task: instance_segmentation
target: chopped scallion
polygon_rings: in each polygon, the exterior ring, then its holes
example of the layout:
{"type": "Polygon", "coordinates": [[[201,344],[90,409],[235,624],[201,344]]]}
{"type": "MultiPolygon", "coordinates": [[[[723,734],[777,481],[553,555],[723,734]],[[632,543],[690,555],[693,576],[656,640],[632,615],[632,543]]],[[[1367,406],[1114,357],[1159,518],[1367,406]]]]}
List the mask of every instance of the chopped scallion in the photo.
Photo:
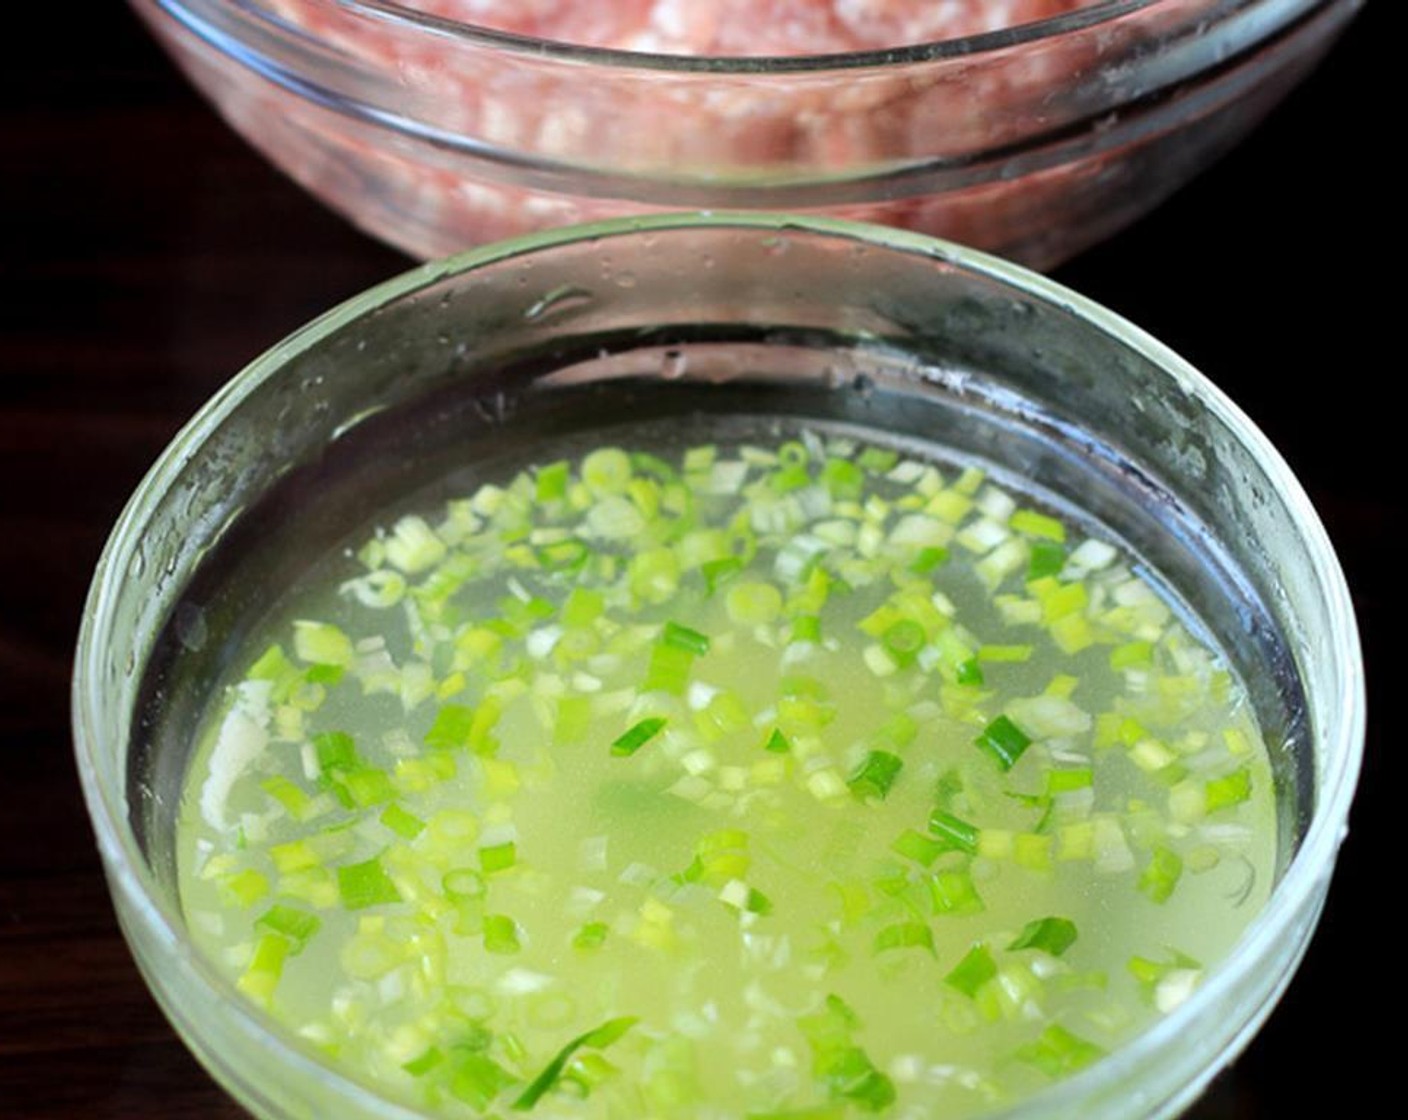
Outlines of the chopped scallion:
{"type": "Polygon", "coordinates": [[[772,753],[783,754],[791,752],[791,745],[786,736],[778,729],[774,728],[764,743],[764,749],[772,753]]]}
{"type": "Polygon", "coordinates": [[[512,918],[506,915],[490,914],[483,918],[483,928],[484,948],[489,952],[504,955],[517,953],[521,948],[521,944],[518,927],[512,918]]]}
{"type": "Polygon", "coordinates": [[[362,862],[342,866],[337,869],[338,888],[342,903],[346,909],[355,910],[381,904],[401,902],[400,893],[377,857],[362,862]]]}
{"type": "Polygon", "coordinates": [[[854,774],[846,782],[855,796],[861,799],[883,800],[887,796],[903,768],[903,760],[896,755],[882,750],[871,750],[854,774]]]}
{"type": "Polygon", "coordinates": [[[309,939],[320,929],[321,921],[317,915],[277,903],[255,921],[255,926],[286,937],[290,943],[289,955],[295,955],[303,950],[309,939]]]}
{"type": "Polygon", "coordinates": [[[634,1026],[639,1020],[634,1017],[621,1017],[610,1021],[574,1039],[562,1048],[539,1074],[513,1102],[512,1109],[523,1111],[532,1109],[543,1095],[557,1082],[575,1052],[584,1047],[600,1049],[610,1046],[634,1026]]]}
{"type": "Polygon", "coordinates": [[[1002,714],[988,724],[981,735],[974,740],[974,744],[990,755],[1004,771],[1010,770],[1033,741],[1014,722],[1002,714]]]}
{"type": "Polygon", "coordinates": [[[684,650],[694,655],[701,656],[709,652],[710,644],[708,636],[696,630],[673,621],[666,621],[661,639],[666,645],[684,650]]]}
{"type": "Polygon", "coordinates": [[[1019,1048],[1016,1053],[1018,1059],[1034,1066],[1053,1078],[1065,1077],[1104,1056],[1105,1052],[1101,1047],[1077,1036],[1057,1023],[1046,1028],[1036,1040],[1019,1048]]]}
{"type": "Polygon", "coordinates": [[[954,849],[975,855],[978,847],[978,828],[941,809],[935,809],[930,815],[928,826],[931,833],[949,849],[954,849]]]}
{"type": "Polygon", "coordinates": [[[1048,917],[1029,922],[1007,948],[1012,951],[1031,948],[1040,950],[1054,956],[1060,956],[1077,940],[1077,931],[1074,923],[1067,919],[1056,917],[1048,917]]]}
{"type": "Polygon", "coordinates": [[[877,954],[892,949],[911,947],[925,948],[933,955],[935,951],[932,931],[928,925],[921,922],[909,921],[889,925],[878,931],[874,939],[873,952],[877,954]]]}
{"type": "Polygon", "coordinates": [[[663,730],[667,722],[664,717],[650,717],[639,721],[613,741],[610,750],[613,756],[623,757],[632,755],[663,730]]]}

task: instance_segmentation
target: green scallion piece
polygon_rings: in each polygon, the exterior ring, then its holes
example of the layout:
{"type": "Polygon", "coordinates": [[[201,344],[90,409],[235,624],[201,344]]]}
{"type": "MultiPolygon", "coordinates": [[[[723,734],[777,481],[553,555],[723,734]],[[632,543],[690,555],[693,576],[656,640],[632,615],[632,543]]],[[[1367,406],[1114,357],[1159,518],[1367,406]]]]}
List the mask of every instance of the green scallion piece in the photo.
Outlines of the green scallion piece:
{"type": "Polygon", "coordinates": [[[344,632],[334,625],[305,620],[295,620],[294,625],[294,643],[296,656],[306,664],[351,665],[355,652],[352,641],[344,632]]]}
{"type": "Polygon", "coordinates": [[[334,686],[340,682],[346,671],[344,666],[325,664],[314,664],[305,671],[304,678],[308,683],[334,686]]]}
{"type": "Polygon", "coordinates": [[[1153,1000],[1159,983],[1172,972],[1180,970],[1200,971],[1203,966],[1198,960],[1176,949],[1169,949],[1170,959],[1162,962],[1138,956],[1130,957],[1126,963],[1127,970],[1139,984],[1146,999],[1153,1000]]]}
{"type": "Polygon", "coordinates": [[[401,895],[376,856],[363,862],[342,866],[337,869],[338,888],[342,904],[346,909],[355,910],[381,904],[401,902],[401,895]]]}
{"type": "Polygon", "coordinates": [[[665,727],[667,720],[662,717],[651,717],[641,720],[628,729],[612,743],[610,750],[613,756],[624,757],[632,755],[653,738],[665,727]]]}
{"type": "Polygon", "coordinates": [[[880,1111],[892,1104],[896,1097],[894,1086],[890,1079],[878,1070],[864,1050],[854,1043],[853,1034],[862,1027],[856,1013],[838,996],[829,993],[822,1009],[798,1020],[798,1025],[813,1052],[813,1074],[825,1084],[833,1101],[854,1103],[869,1111],[880,1111]]]}
{"type": "Polygon", "coordinates": [[[584,567],[591,555],[591,551],[583,541],[572,539],[549,543],[536,550],[536,557],[539,563],[544,569],[554,572],[575,572],[584,567]]]}
{"type": "Polygon", "coordinates": [[[557,701],[556,718],[553,729],[554,742],[558,745],[562,745],[580,742],[585,738],[590,727],[592,714],[590,697],[585,696],[564,696],[557,701]]]}
{"type": "Polygon", "coordinates": [[[1032,542],[1026,579],[1028,583],[1041,579],[1057,576],[1064,568],[1067,560],[1065,550],[1060,544],[1043,540],[1032,542]]]}
{"type": "Polygon", "coordinates": [[[661,639],[666,645],[684,650],[698,657],[708,653],[710,646],[710,640],[708,636],[696,630],[672,621],[666,621],[661,639]]]}
{"type": "Polygon", "coordinates": [[[276,643],[267,648],[251,667],[246,675],[250,680],[266,680],[276,682],[284,681],[297,676],[297,669],[288,658],[281,646],[276,643]]]}
{"type": "Polygon", "coordinates": [[[1149,665],[1152,661],[1153,651],[1153,643],[1146,641],[1135,641],[1118,646],[1111,650],[1109,656],[1109,665],[1112,670],[1117,671],[1149,665]]]}
{"type": "Polygon", "coordinates": [[[1093,770],[1089,767],[1049,770],[1046,775],[1046,795],[1052,795],[1090,788],[1093,783],[1093,770]]]}
{"type": "Polygon", "coordinates": [[[861,496],[865,485],[864,473],[860,466],[845,459],[831,458],[826,461],[821,472],[821,481],[835,498],[842,500],[856,500],[861,496]]]}
{"type": "Polygon", "coordinates": [[[941,809],[935,809],[930,816],[928,824],[930,832],[944,844],[947,849],[954,849],[970,854],[976,854],[978,846],[978,828],[941,809]]]}
{"type": "Polygon", "coordinates": [[[988,724],[981,735],[974,740],[974,744],[992,756],[1004,771],[1010,770],[1032,741],[1009,717],[1002,714],[988,724]]]}
{"type": "Polygon", "coordinates": [[[426,745],[436,749],[455,749],[467,745],[474,726],[474,711],[467,706],[456,704],[444,704],[438,710],[434,721],[425,736],[426,745]]]}
{"type": "Polygon", "coordinates": [[[957,684],[968,686],[980,686],[985,683],[985,677],[977,657],[970,657],[959,663],[955,669],[955,680],[957,684]]]}
{"type": "Polygon", "coordinates": [[[985,945],[976,944],[964,957],[944,978],[944,983],[971,998],[975,997],[979,989],[997,975],[997,967],[991,953],[985,945]]]}
{"type": "Polygon", "coordinates": [[[1183,864],[1181,857],[1167,847],[1160,845],[1153,849],[1151,860],[1142,872],[1138,881],[1138,888],[1156,903],[1163,903],[1171,896],[1182,874],[1183,864]]]}
{"type": "Polygon", "coordinates": [[[458,1049],[453,1057],[454,1071],[449,1081],[449,1091],[455,1097],[480,1112],[484,1112],[499,1094],[519,1080],[481,1051],[458,1049]]]}
{"type": "Polygon", "coordinates": [[[638,473],[650,475],[664,482],[672,482],[678,478],[678,471],[669,463],[657,456],[649,453],[636,451],[630,454],[630,464],[638,473]]]}
{"type": "Polygon", "coordinates": [[[778,729],[774,728],[764,743],[764,749],[773,753],[784,754],[791,752],[791,744],[785,735],[778,729]]]}
{"type": "Polygon", "coordinates": [[[790,638],[791,642],[807,642],[815,644],[820,642],[822,637],[821,619],[818,615],[810,614],[800,615],[793,619],[790,638]]]}
{"type": "Polygon", "coordinates": [[[1077,1036],[1058,1024],[1052,1024],[1033,1042],[1019,1048],[1016,1052],[1017,1059],[1034,1066],[1053,1078],[1065,1077],[1104,1056],[1105,1052],[1101,1047],[1077,1036]]]}
{"type": "Polygon", "coordinates": [[[931,954],[935,954],[935,950],[932,931],[926,923],[914,921],[907,921],[893,924],[882,928],[874,938],[873,953],[878,954],[892,949],[914,947],[926,948],[931,954]]]}
{"type": "Polygon", "coordinates": [[[929,574],[946,563],[950,555],[946,548],[934,546],[921,548],[909,566],[909,571],[918,575],[925,575],[929,574]]]}
{"type": "Polygon", "coordinates": [[[398,793],[386,772],[376,768],[362,767],[340,775],[340,781],[355,807],[364,808],[393,800],[398,793]]]}
{"type": "Polygon", "coordinates": [[[385,808],[379,818],[382,824],[405,839],[414,839],[425,827],[424,821],[398,804],[392,803],[385,808]]]}
{"type": "Polygon", "coordinates": [[[565,461],[558,461],[539,468],[535,484],[536,500],[544,503],[560,500],[566,495],[570,477],[569,464],[565,461]]]}
{"type": "Polygon", "coordinates": [[[563,605],[560,617],[563,625],[571,630],[589,626],[601,616],[605,609],[605,596],[601,591],[578,586],[573,588],[563,605]]]}
{"type": "Polygon", "coordinates": [[[253,954],[245,970],[236,982],[237,988],[251,1000],[267,1006],[282,975],[285,960],[291,950],[291,942],[280,934],[264,934],[256,943],[253,954]]]}
{"type": "Polygon", "coordinates": [[[603,1049],[617,1041],[639,1021],[637,1017],[621,1017],[607,1022],[591,1031],[577,1037],[564,1046],[513,1102],[512,1109],[519,1111],[531,1110],[543,1095],[558,1081],[574,1053],[584,1047],[603,1049]]]}
{"type": "Polygon", "coordinates": [[[833,1095],[852,1102],[869,1112],[879,1112],[889,1107],[896,1100],[896,1091],[890,1078],[876,1068],[867,1054],[858,1047],[851,1046],[841,1051],[826,1063],[825,1077],[833,1095]]]}
{"type": "Polygon", "coordinates": [[[1016,531],[1059,543],[1064,542],[1066,535],[1065,525],[1058,519],[1029,509],[1019,509],[1013,513],[1009,520],[1009,526],[1016,531]]]}
{"type": "Polygon", "coordinates": [[[483,922],[483,932],[485,951],[505,955],[516,953],[522,948],[517,925],[512,918],[506,915],[485,915],[483,922]]]}
{"type": "Polygon", "coordinates": [[[604,943],[609,931],[607,923],[599,921],[592,921],[584,924],[573,937],[572,946],[580,950],[592,950],[598,948],[604,943]]]}
{"type": "Polygon", "coordinates": [[[1068,918],[1048,917],[1029,922],[1013,942],[1007,946],[1008,950],[1037,949],[1054,956],[1060,956],[1077,940],[1077,928],[1068,918]]]}
{"type": "Polygon", "coordinates": [[[402,1069],[412,1077],[421,1077],[443,1063],[444,1055],[437,1047],[431,1046],[416,1058],[402,1065],[402,1069]]]}
{"type": "Polygon", "coordinates": [[[808,485],[811,480],[808,470],[802,465],[780,467],[769,478],[769,484],[773,490],[780,494],[800,489],[808,485]]]}
{"type": "Polygon", "coordinates": [[[871,446],[862,449],[856,461],[861,468],[871,473],[882,474],[892,469],[898,461],[899,455],[895,450],[871,446]]]}
{"type": "Polygon", "coordinates": [[[344,732],[334,731],[313,736],[312,741],[319,767],[324,773],[341,770],[349,770],[358,766],[359,762],[353,738],[344,732]]]}
{"type": "Polygon", "coordinates": [[[872,749],[854,774],[848,779],[847,784],[855,796],[861,799],[883,800],[888,794],[903,767],[903,760],[890,752],[872,749]]]}
{"type": "Polygon", "coordinates": [[[454,902],[470,901],[482,898],[487,890],[487,885],[479,872],[469,868],[458,868],[445,873],[442,879],[442,889],[446,897],[454,902]]]}
{"type": "Polygon", "coordinates": [[[255,927],[285,936],[290,942],[290,955],[295,955],[302,951],[311,937],[315,935],[321,925],[321,919],[315,914],[280,904],[275,904],[255,921],[255,927]]]}
{"type": "Polygon", "coordinates": [[[595,449],[583,459],[580,470],[582,480],[595,494],[612,494],[624,491],[632,475],[632,464],[630,456],[622,449],[611,447],[595,449]]]}
{"type": "Polygon", "coordinates": [[[481,869],[486,875],[506,870],[514,866],[517,860],[515,842],[509,841],[501,844],[479,848],[479,857],[481,869]]]}
{"type": "Polygon", "coordinates": [[[978,894],[970,874],[965,870],[947,870],[933,875],[928,882],[933,914],[959,916],[981,912],[987,907],[978,894]]]}
{"type": "Polygon", "coordinates": [[[653,647],[643,686],[645,691],[661,691],[677,695],[684,693],[689,681],[689,677],[696,655],[691,651],[681,647],[658,642],[653,647]]]}
{"type": "Polygon", "coordinates": [[[270,796],[280,803],[294,820],[303,821],[312,810],[312,800],[307,793],[286,777],[282,775],[274,775],[261,781],[260,786],[270,796]]]}
{"type": "Polygon", "coordinates": [[[950,846],[912,829],[908,829],[891,844],[891,850],[904,857],[920,864],[925,867],[929,867],[946,851],[951,850],[950,846]]]}
{"type": "Polygon", "coordinates": [[[738,557],[730,556],[704,562],[699,569],[705,581],[707,593],[711,595],[722,585],[742,571],[744,567],[743,561],[738,557]]]}
{"type": "Polygon", "coordinates": [[[1247,801],[1251,794],[1251,777],[1249,769],[1243,768],[1228,775],[1208,781],[1206,785],[1206,811],[1210,813],[1247,801]]]}
{"type": "Polygon", "coordinates": [[[783,597],[776,587],[762,581],[748,581],[732,585],[726,596],[725,603],[730,619],[739,625],[755,626],[771,623],[781,612],[783,605],[783,597]]]}
{"type": "Polygon", "coordinates": [[[928,639],[922,625],[911,619],[901,619],[888,626],[881,635],[880,640],[883,647],[901,667],[911,665],[928,639]]]}

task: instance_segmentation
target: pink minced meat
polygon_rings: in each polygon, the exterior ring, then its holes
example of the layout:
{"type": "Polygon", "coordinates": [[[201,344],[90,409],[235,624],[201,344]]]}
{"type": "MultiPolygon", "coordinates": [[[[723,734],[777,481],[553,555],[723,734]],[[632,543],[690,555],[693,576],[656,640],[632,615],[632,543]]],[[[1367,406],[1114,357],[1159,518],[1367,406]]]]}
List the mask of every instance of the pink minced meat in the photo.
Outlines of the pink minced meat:
{"type": "MultiPolygon", "coordinates": [[[[968,167],[974,154],[1019,151],[1030,136],[1087,112],[1072,76],[1087,90],[1101,86],[1091,66],[1159,23],[1158,8],[1081,33],[1042,37],[934,62],[920,59],[786,73],[775,70],[677,73],[649,65],[586,66],[556,52],[499,48],[471,37],[435,34],[327,0],[265,0],[282,18],[393,85],[396,111],[486,154],[470,156],[352,121],[295,97],[239,92],[219,99],[236,124],[294,177],[380,235],[424,257],[534,229],[664,208],[765,205],[773,209],[822,208],[831,213],[923,230],[1040,262],[1059,254],[1063,226],[1114,220],[1118,208],[1075,214],[1096,166],[1026,167],[1019,173],[974,172],[969,186],[949,184],[940,192],[911,180],[811,203],[782,187],[760,201],[734,202],[709,184],[848,181],[942,160],[968,167]]],[[[1096,0],[402,0],[402,5],[447,21],[563,43],[677,55],[772,56],[858,52],[949,39],[1037,21],[1091,5],[1096,0]]],[[[1173,9],[1189,9],[1213,0],[1178,0],[1173,9]]]]}

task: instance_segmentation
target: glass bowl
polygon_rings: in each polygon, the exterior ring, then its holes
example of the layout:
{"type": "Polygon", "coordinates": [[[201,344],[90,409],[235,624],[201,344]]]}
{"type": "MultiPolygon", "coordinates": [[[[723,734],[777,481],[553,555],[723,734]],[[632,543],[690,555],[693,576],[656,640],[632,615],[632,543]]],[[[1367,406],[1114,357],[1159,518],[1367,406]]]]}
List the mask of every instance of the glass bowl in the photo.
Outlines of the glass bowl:
{"type": "Polygon", "coordinates": [[[83,618],[73,695],[78,768],[121,925],[152,993],[201,1062],[255,1115],[409,1118],[413,1114],[332,1068],[244,1000],[188,937],[176,888],[174,831],[199,715],[268,603],[377,507],[480,456],[519,452],[607,425],[699,414],[784,417],[943,447],[1078,504],[1149,559],[1206,624],[1243,677],[1274,756],[1280,853],[1270,899],[1230,954],[1180,1007],[1097,1064],[1000,1114],[1008,1118],[1124,1119],[1173,1116],[1244,1046],[1289,982],[1315,927],[1346,821],[1363,746],[1363,673],[1348,592],[1321,525],[1281,457],[1217,388],[1149,336],[1077,295],[1008,263],[912,233],[823,219],[665,215],[543,233],[421,267],[347,302],[276,346],[233,379],[176,437],[126,507],[101,558],[83,618]]]}
{"type": "Polygon", "coordinates": [[[1096,0],[1062,16],[972,37],[886,50],[806,57],[690,57],[582,47],[500,33],[427,16],[386,0],[134,0],[135,7],[184,70],[235,128],[294,179],[369,232],[419,257],[436,257],[487,241],[553,226],[662,210],[789,211],[875,221],[947,237],[1045,269],[1107,236],[1151,208],[1237,142],[1317,61],[1363,0],[1096,0]]]}

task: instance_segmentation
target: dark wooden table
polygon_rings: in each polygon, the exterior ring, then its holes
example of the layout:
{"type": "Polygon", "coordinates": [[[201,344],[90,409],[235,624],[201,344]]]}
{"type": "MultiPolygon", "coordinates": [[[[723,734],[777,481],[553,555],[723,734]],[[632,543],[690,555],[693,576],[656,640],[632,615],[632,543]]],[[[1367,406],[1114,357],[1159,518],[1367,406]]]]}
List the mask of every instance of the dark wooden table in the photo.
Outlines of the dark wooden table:
{"type": "MultiPolygon", "coordinates": [[[[0,1118],[238,1117],[242,1115],[187,1055],[146,994],[113,921],[71,761],[67,697],[71,655],[87,581],[109,527],[143,472],[187,416],[245,361],[324,308],[407,266],[405,259],[335,218],[265,165],[191,93],[121,5],[27,5],[49,25],[8,40],[0,103],[0,687],[0,1118]]],[[[1142,223],[1060,270],[1057,277],[1142,324],[1214,378],[1261,424],[1304,480],[1340,552],[1359,610],[1373,698],[1365,773],[1330,904],[1304,967],[1270,1024],[1192,1114],[1200,1120],[1304,1115],[1307,1086],[1326,1086],[1354,1113],[1358,1096],[1386,1083],[1397,1026],[1384,1039],[1366,1017],[1375,1004],[1399,1004],[1404,931],[1383,905],[1402,894],[1402,846],[1389,817],[1403,769],[1389,756],[1402,748],[1392,680],[1404,667],[1402,593],[1394,590],[1403,561],[1402,455],[1408,439],[1388,399],[1404,368],[1390,341],[1401,322],[1388,306],[1402,226],[1382,163],[1400,129],[1384,71],[1389,3],[1363,14],[1325,66],[1242,148],[1142,223]]]]}

